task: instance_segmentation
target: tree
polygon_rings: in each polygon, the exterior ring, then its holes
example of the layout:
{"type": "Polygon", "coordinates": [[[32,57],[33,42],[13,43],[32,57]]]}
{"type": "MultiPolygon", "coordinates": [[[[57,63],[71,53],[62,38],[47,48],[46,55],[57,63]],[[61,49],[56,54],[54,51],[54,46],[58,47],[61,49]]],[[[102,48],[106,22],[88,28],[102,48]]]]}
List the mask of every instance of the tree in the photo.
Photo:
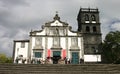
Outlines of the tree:
{"type": "Polygon", "coordinates": [[[104,42],[102,44],[102,50],[103,62],[108,63],[112,63],[116,64],[120,63],[120,32],[118,31],[114,31],[116,32],[109,32],[106,36],[104,42]]]}
{"type": "Polygon", "coordinates": [[[10,57],[6,57],[6,55],[4,54],[0,54],[0,63],[12,63],[12,58],[10,57]]]}

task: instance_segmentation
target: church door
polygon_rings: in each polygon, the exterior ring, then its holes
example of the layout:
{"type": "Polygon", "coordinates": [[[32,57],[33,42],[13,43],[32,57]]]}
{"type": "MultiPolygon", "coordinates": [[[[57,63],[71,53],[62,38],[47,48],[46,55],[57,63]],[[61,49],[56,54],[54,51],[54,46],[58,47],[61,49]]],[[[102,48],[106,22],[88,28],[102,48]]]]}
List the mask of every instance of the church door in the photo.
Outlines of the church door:
{"type": "Polygon", "coordinates": [[[71,63],[74,64],[79,64],[79,53],[77,52],[72,52],[72,58],[71,63]]]}
{"type": "Polygon", "coordinates": [[[61,52],[59,51],[53,51],[53,64],[57,64],[59,59],[61,58],[61,52]]]}
{"type": "Polygon", "coordinates": [[[61,54],[61,52],[59,51],[53,51],[53,56],[60,56],[61,54]]]}

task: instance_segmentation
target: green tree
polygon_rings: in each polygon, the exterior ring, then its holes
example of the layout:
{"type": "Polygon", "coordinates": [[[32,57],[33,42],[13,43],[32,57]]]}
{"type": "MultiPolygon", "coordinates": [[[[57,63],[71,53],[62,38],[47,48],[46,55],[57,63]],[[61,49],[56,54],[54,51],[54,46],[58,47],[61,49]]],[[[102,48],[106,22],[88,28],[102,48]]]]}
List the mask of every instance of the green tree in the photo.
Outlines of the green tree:
{"type": "Polygon", "coordinates": [[[0,54],[0,63],[12,63],[12,58],[10,57],[6,57],[6,55],[4,54],[0,54]]]}
{"type": "Polygon", "coordinates": [[[6,63],[13,63],[13,61],[11,57],[8,57],[6,61],[6,63]]]}
{"type": "Polygon", "coordinates": [[[103,43],[102,44],[102,52],[103,58],[103,62],[108,63],[112,63],[116,64],[120,63],[120,32],[118,31],[114,31],[116,32],[111,32],[107,34],[103,43]]]}

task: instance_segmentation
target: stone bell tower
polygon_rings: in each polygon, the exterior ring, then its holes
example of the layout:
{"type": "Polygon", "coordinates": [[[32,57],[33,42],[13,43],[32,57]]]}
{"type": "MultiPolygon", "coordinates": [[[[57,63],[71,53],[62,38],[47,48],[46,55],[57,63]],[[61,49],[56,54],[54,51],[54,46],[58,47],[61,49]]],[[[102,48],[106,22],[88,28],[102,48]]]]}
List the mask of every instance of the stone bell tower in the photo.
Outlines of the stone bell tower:
{"type": "Polygon", "coordinates": [[[99,13],[98,9],[86,8],[81,8],[77,17],[78,25],[78,30],[82,35],[83,33],[84,47],[84,54],[95,54],[99,52],[99,51],[98,48],[99,50],[98,46],[102,41],[101,35],[101,31],[99,17],[99,13]]]}

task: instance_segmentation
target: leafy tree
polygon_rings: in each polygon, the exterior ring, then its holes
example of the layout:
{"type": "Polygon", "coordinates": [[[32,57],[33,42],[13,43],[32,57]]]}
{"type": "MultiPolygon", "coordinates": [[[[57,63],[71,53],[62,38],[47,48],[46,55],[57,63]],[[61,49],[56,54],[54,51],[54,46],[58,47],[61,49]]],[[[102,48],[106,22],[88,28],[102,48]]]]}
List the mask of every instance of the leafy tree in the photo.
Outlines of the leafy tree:
{"type": "Polygon", "coordinates": [[[8,57],[6,63],[13,63],[13,61],[11,57],[8,57]]]}
{"type": "Polygon", "coordinates": [[[102,44],[102,52],[103,58],[103,62],[108,63],[112,63],[116,64],[120,63],[120,32],[118,31],[114,31],[116,32],[111,32],[107,34],[103,43],[102,44]]]}
{"type": "Polygon", "coordinates": [[[5,54],[0,54],[0,63],[12,63],[12,58],[8,57],[7,58],[5,54]]]}

